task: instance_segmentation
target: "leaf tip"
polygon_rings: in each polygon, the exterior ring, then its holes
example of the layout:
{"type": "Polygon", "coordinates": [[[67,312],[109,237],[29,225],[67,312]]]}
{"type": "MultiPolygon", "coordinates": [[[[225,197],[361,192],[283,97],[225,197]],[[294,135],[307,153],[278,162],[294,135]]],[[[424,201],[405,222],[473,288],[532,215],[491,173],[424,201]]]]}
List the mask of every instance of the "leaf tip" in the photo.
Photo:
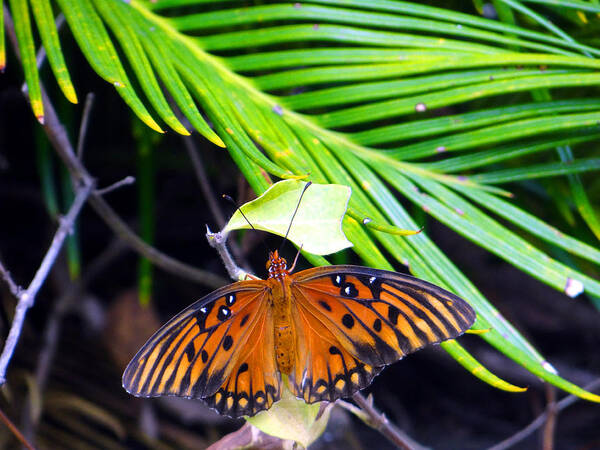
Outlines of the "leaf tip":
{"type": "Polygon", "coordinates": [[[182,125],[172,128],[178,133],[181,135],[185,136],[189,136],[192,134],[182,125]]]}
{"type": "Polygon", "coordinates": [[[491,328],[479,329],[475,329],[471,328],[471,329],[465,331],[466,334],[481,335],[485,334],[491,331],[493,329],[491,328]]]}
{"type": "Polygon", "coordinates": [[[506,389],[507,391],[512,392],[518,393],[525,392],[527,391],[529,387],[522,387],[514,385],[512,385],[506,389]]]}
{"type": "Polygon", "coordinates": [[[226,148],[226,146],[222,139],[217,135],[215,133],[209,140],[213,143],[221,148],[226,148]]]}
{"type": "Polygon", "coordinates": [[[68,101],[73,104],[78,104],[78,98],[75,91],[72,87],[64,87],[63,92],[68,101]]]}

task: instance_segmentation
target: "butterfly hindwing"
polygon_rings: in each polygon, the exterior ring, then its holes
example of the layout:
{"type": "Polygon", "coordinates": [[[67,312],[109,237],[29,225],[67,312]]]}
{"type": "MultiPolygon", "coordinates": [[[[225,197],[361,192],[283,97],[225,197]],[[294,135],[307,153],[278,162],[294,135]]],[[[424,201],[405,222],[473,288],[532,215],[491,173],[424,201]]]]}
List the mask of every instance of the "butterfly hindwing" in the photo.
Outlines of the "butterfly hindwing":
{"type": "MultiPolygon", "coordinates": [[[[383,367],[427,345],[457,337],[469,328],[475,320],[475,312],[466,302],[453,294],[425,281],[397,273],[355,266],[332,266],[310,269],[291,276],[292,294],[299,312],[299,328],[316,324],[315,332],[327,336],[327,345],[333,346],[335,355],[329,355],[325,363],[311,365],[303,374],[296,369],[294,387],[298,396],[306,395],[306,380],[324,385],[320,390],[327,393],[330,399],[345,397],[367,385],[375,374],[383,367]],[[358,377],[348,368],[348,363],[365,377],[358,377]],[[373,373],[365,374],[358,369],[362,365],[373,373]],[[338,377],[342,377],[347,389],[339,389],[342,384],[338,377]]],[[[305,351],[299,343],[298,363],[302,365],[305,351]]],[[[306,345],[313,352],[319,343],[310,344],[310,339],[306,345]]],[[[319,401],[316,395],[310,401],[319,401]]]]}
{"type": "Polygon", "coordinates": [[[152,336],[132,360],[123,374],[123,386],[131,394],[143,397],[171,395],[189,398],[202,398],[212,407],[224,414],[233,416],[250,415],[267,408],[279,398],[280,383],[273,352],[272,321],[266,298],[267,290],[263,281],[243,281],[221,288],[193,304],[177,315],[152,336]]]}
{"type": "Polygon", "coordinates": [[[364,363],[351,354],[327,325],[315,312],[310,302],[299,301],[297,305],[297,313],[294,317],[297,336],[297,345],[295,351],[296,360],[293,371],[290,375],[291,385],[294,394],[309,403],[320,401],[334,401],[338,398],[351,396],[355,392],[368,386],[374,377],[382,369],[364,363]]]}

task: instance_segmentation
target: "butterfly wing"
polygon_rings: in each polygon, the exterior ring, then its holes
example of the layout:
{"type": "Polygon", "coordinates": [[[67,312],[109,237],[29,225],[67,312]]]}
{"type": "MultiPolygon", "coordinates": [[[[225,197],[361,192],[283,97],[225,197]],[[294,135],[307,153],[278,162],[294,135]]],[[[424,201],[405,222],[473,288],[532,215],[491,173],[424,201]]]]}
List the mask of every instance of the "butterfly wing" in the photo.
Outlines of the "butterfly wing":
{"type": "Polygon", "coordinates": [[[280,376],[277,370],[274,352],[272,317],[266,299],[268,291],[264,280],[238,282],[217,290],[193,304],[174,317],[150,338],[129,364],[123,375],[123,387],[131,394],[142,397],[153,397],[165,395],[202,399],[211,407],[223,414],[235,417],[255,414],[261,410],[269,408],[271,404],[280,398],[280,376]]]}
{"type": "Polygon", "coordinates": [[[403,274],[357,266],[329,266],[306,270],[291,276],[292,293],[298,313],[296,317],[297,341],[296,364],[292,379],[292,387],[296,395],[310,402],[346,397],[367,386],[382,368],[427,345],[457,337],[471,327],[477,315],[468,303],[455,295],[435,285],[403,274]]]}

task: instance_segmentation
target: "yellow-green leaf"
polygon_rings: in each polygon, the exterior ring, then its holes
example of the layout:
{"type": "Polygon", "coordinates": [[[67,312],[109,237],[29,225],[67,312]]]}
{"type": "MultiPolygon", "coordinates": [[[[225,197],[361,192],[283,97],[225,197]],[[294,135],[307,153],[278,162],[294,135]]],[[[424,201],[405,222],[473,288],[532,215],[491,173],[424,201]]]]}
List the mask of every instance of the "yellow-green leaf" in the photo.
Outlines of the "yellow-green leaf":
{"type": "Polygon", "coordinates": [[[245,204],[240,208],[247,220],[243,216],[238,209],[223,231],[227,232],[237,229],[248,229],[252,227],[279,235],[284,237],[289,227],[288,239],[307,252],[319,255],[325,255],[339,251],[353,245],[343,234],[341,225],[351,193],[350,187],[340,185],[331,185],[311,184],[304,193],[302,200],[298,206],[299,199],[305,187],[305,182],[294,180],[285,180],[272,185],[266,192],[255,200],[245,204]],[[292,222],[292,217],[297,206],[298,210],[292,222]]]}

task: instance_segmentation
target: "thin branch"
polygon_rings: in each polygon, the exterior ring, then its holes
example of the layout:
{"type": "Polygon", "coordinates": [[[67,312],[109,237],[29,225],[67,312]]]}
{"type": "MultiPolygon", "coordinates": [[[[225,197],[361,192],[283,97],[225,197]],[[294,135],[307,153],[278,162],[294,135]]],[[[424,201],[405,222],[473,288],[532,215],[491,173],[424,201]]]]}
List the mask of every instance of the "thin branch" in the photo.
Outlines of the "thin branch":
{"type": "Polygon", "coordinates": [[[209,208],[219,227],[221,229],[225,226],[226,222],[225,217],[216,200],[215,194],[208,180],[204,166],[198,154],[198,151],[192,137],[182,136],[182,140],[193,166],[196,177],[209,208]]]}
{"type": "MultiPolygon", "coordinates": [[[[142,240],[113,210],[100,194],[93,192],[90,197],[89,203],[110,228],[133,249],[147,258],[157,266],[169,272],[208,286],[214,288],[221,286],[227,282],[223,278],[181,262],[159,251],[142,240]]],[[[52,104],[42,88],[46,122],[43,127],[58,154],[74,178],[84,180],[91,180],[92,178],[80,161],[76,157],[63,125],[59,121],[52,104]]]]}
{"type": "Polygon", "coordinates": [[[399,429],[387,419],[384,414],[380,413],[373,405],[373,403],[357,392],[353,395],[353,399],[360,407],[362,411],[368,415],[369,419],[368,424],[380,432],[391,442],[399,448],[405,450],[424,450],[424,448],[399,429]]]}
{"type": "Polygon", "coordinates": [[[14,281],[11,276],[4,266],[0,260],[0,276],[2,276],[2,278],[7,284],[11,293],[16,297],[18,298],[22,290],[14,281]]]}
{"type": "Polygon", "coordinates": [[[212,233],[207,225],[207,230],[206,237],[210,246],[216,249],[223,262],[226,269],[231,278],[237,281],[243,280],[249,278],[256,278],[256,277],[237,265],[228,250],[226,245],[227,235],[220,232],[212,233]]]}
{"type": "MultiPolygon", "coordinates": [[[[168,272],[210,287],[215,288],[227,283],[223,278],[181,262],[163,253],[146,243],[134,233],[97,192],[92,192],[89,199],[90,204],[110,228],[133,249],[144,256],[156,265],[168,272]]],[[[45,115],[45,121],[42,127],[59,156],[75,180],[80,180],[85,186],[93,182],[93,178],[77,157],[64,127],[60,122],[52,103],[45,92],[44,85],[40,82],[45,115]]],[[[20,60],[14,27],[9,11],[4,6],[5,18],[5,28],[16,54],[20,60]]]]}
{"type": "Polygon", "coordinates": [[[94,185],[91,179],[88,184],[83,184],[77,188],[77,194],[73,203],[67,215],[60,220],[60,225],[44,258],[34,277],[26,291],[22,291],[17,297],[18,301],[10,331],[0,358],[0,386],[6,382],[5,374],[19,339],[27,311],[34,304],[36,295],[43,284],[59,253],[67,236],[72,230],[76,219],[91,192],[94,185]]]}
{"type": "Polygon", "coordinates": [[[114,183],[104,188],[95,190],[97,191],[94,192],[99,195],[104,195],[120,188],[120,187],[133,184],[136,180],[135,177],[131,176],[127,176],[121,180],[114,183]]]}
{"type": "Polygon", "coordinates": [[[543,444],[542,445],[543,450],[554,450],[554,437],[558,413],[556,406],[556,388],[549,384],[545,383],[547,403],[546,408],[546,420],[543,428],[542,439],[543,444]]]}
{"type": "Polygon", "coordinates": [[[7,416],[6,416],[2,410],[0,410],[0,421],[4,423],[7,427],[20,442],[23,446],[29,450],[35,450],[33,446],[27,440],[23,435],[7,416]]]}
{"type": "MultiPolygon", "coordinates": [[[[125,247],[124,242],[116,238],[113,242],[99,255],[91,262],[81,278],[68,286],[54,304],[43,333],[43,347],[38,356],[35,374],[36,384],[40,393],[44,391],[50,371],[58,346],[63,318],[69,312],[88,284],[97,277],[100,272],[109,266],[111,262],[121,254],[125,247]]],[[[38,414],[35,418],[31,417],[31,400],[28,395],[23,412],[22,428],[24,435],[30,438],[34,436],[41,414],[38,414]]],[[[44,407],[42,395],[40,408],[44,407]]]]}
{"type": "Polygon", "coordinates": [[[81,161],[83,161],[83,154],[85,139],[87,135],[89,120],[95,97],[93,93],[91,92],[87,94],[83,112],[80,126],[78,139],[77,144],[77,158],[81,161]]]}
{"type": "Polygon", "coordinates": [[[210,272],[201,270],[187,264],[181,262],[161,252],[148,244],[138,237],[104,200],[99,194],[92,194],[90,201],[91,205],[110,228],[133,249],[147,258],[157,266],[169,272],[207,286],[214,288],[227,284],[227,280],[210,272]]]}
{"type": "MultiPolygon", "coordinates": [[[[540,415],[524,428],[503,441],[489,448],[488,450],[503,450],[508,449],[522,441],[534,432],[545,423],[548,415],[547,411],[540,415]]],[[[572,395],[568,395],[557,403],[556,402],[555,411],[557,412],[561,411],[579,400],[579,397],[572,395]]],[[[599,378],[583,387],[586,391],[592,391],[599,387],[600,387],[600,378],[599,378]]]]}
{"type": "MultiPolygon", "coordinates": [[[[200,153],[194,140],[193,136],[181,136],[183,142],[189,157],[192,163],[196,177],[205,200],[211,213],[220,229],[223,229],[226,223],[225,215],[216,200],[216,196],[210,184],[201,158],[199,154],[200,153]]],[[[229,246],[233,254],[240,264],[245,270],[249,270],[249,266],[240,247],[236,243],[232,241],[229,246]]],[[[186,119],[183,117],[179,117],[180,120],[186,119]]]]}

